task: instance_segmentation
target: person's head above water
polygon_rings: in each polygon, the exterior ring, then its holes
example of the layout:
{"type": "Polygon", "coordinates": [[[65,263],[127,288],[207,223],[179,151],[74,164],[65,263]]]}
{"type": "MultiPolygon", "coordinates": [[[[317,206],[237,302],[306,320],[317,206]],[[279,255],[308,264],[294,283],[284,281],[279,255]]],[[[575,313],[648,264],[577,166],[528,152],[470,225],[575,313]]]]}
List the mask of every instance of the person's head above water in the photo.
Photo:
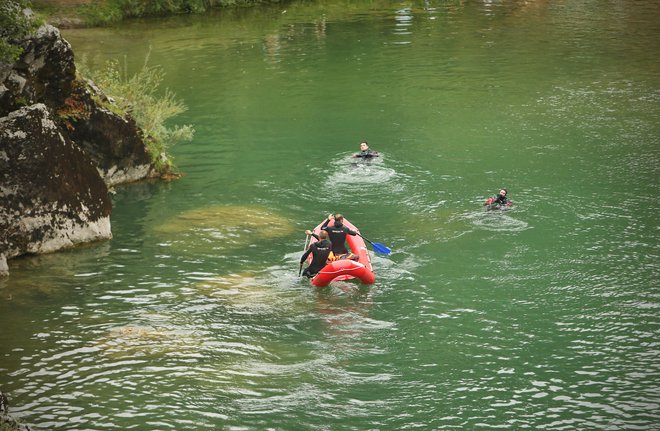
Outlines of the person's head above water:
{"type": "Polygon", "coordinates": [[[367,141],[364,141],[360,142],[360,150],[363,151],[367,151],[369,148],[368,142],[367,141]]]}
{"type": "Polygon", "coordinates": [[[508,194],[508,190],[505,188],[501,188],[499,192],[499,195],[504,196],[506,196],[508,194]]]}

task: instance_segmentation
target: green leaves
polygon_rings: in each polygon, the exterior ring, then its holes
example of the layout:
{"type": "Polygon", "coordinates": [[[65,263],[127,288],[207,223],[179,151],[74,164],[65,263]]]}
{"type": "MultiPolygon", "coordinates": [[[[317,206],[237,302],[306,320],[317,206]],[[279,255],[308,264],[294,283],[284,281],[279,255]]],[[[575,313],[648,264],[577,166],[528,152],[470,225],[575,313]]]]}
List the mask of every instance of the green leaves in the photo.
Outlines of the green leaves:
{"type": "MultiPolygon", "coordinates": [[[[176,98],[175,94],[168,89],[160,90],[164,75],[162,68],[148,65],[149,56],[148,54],[141,69],[133,75],[128,74],[125,60],[123,65],[117,60],[108,61],[102,69],[95,72],[80,72],[89,74],[91,79],[114,101],[113,111],[118,109],[124,113],[130,113],[144,134],[144,138],[153,162],[163,171],[171,169],[171,162],[167,154],[167,148],[179,142],[191,140],[195,131],[191,125],[169,127],[165,125],[167,120],[187,110],[185,104],[176,98]]],[[[88,70],[85,66],[81,65],[78,70],[88,70]]]]}
{"type": "Polygon", "coordinates": [[[27,35],[36,28],[37,24],[33,19],[28,9],[29,5],[28,0],[2,0],[0,3],[0,63],[12,63],[19,57],[22,52],[22,48],[16,44],[19,40],[27,35]]]}

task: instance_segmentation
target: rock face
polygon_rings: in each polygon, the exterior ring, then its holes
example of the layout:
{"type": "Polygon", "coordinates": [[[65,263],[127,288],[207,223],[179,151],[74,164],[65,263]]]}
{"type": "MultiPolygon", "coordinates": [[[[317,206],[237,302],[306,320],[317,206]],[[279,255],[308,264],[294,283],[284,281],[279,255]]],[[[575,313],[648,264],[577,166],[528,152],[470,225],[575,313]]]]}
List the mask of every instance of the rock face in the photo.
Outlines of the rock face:
{"type": "Polygon", "coordinates": [[[9,413],[9,403],[6,397],[2,391],[0,391],[0,431],[29,431],[32,429],[26,425],[21,423],[12,417],[9,413]]]}
{"type": "Polygon", "coordinates": [[[105,95],[90,81],[77,81],[73,87],[71,94],[65,103],[68,107],[75,106],[83,112],[82,118],[71,120],[67,125],[68,133],[71,139],[79,145],[92,159],[104,180],[110,186],[123,183],[132,182],[148,177],[159,176],[154,169],[140,132],[133,119],[121,117],[102,106],[97,100],[107,103],[111,103],[105,95]]]}
{"type": "Polygon", "coordinates": [[[4,203],[0,209],[0,225],[2,252],[8,258],[27,253],[45,253],[72,246],[78,243],[111,238],[110,222],[111,204],[107,187],[87,155],[58,129],[45,105],[37,104],[14,112],[0,120],[0,200],[4,203]]]}
{"type": "Polygon", "coordinates": [[[71,90],[71,84],[75,78],[75,71],[74,56],[69,43],[61,37],[59,30],[49,25],[45,25],[39,28],[34,35],[27,39],[22,44],[24,51],[20,58],[12,65],[0,65],[0,116],[6,116],[10,112],[24,106],[36,103],[43,103],[50,107],[60,106],[69,95],[71,90]]]}
{"type": "Polygon", "coordinates": [[[54,26],[44,25],[33,35],[22,42],[23,54],[13,65],[0,64],[0,276],[8,274],[7,259],[25,254],[51,252],[80,243],[111,238],[110,223],[111,203],[108,193],[108,186],[159,176],[153,165],[140,131],[132,118],[119,116],[107,108],[111,102],[93,83],[77,79],[73,51],[54,26]]]}

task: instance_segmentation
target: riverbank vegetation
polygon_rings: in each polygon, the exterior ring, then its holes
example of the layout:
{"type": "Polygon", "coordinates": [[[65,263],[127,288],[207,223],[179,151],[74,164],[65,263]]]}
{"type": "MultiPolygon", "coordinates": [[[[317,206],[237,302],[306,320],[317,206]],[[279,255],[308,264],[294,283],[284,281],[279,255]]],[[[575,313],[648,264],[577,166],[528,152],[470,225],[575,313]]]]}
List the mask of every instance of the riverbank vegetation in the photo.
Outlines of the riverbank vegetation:
{"type": "Polygon", "coordinates": [[[29,6],[28,0],[8,0],[4,1],[0,1],[0,63],[11,63],[16,60],[23,50],[13,42],[24,37],[34,30],[38,25],[38,21],[32,18],[26,11],[29,6]]]}
{"type": "MultiPolygon", "coordinates": [[[[148,65],[148,54],[142,67],[136,74],[129,75],[126,66],[117,61],[108,61],[103,68],[91,70],[84,59],[76,65],[80,78],[89,78],[108,96],[107,100],[96,100],[104,107],[123,117],[130,115],[141,130],[145,144],[155,167],[162,175],[173,174],[174,168],[171,157],[167,153],[168,147],[178,142],[191,140],[195,130],[189,125],[169,127],[167,123],[171,118],[185,111],[187,107],[169,90],[160,88],[165,74],[161,67],[148,65]]],[[[30,0],[1,0],[0,5],[0,63],[11,64],[17,60],[22,51],[20,41],[39,25],[40,21],[29,13],[30,0]]],[[[88,114],[70,97],[58,111],[60,118],[66,121],[88,114]]],[[[144,4],[151,2],[145,0],[136,3],[144,4]]],[[[68,0],[78,2],[87,0],[68,0]]]]}
{"type": "Polygon", "coordinates": [[[126,19],[178,14],[203,13],[215,8],[248,6],[271,3],[280,3],[284,0],[33,0],[34,7],[48,19],[66,26],[101,26],[116,23],[126,19]]]}
{"type": "Polygon", "coordinates": [[[126,61],[111,60],[105,63],[104,67],[94,70],[90,69],[84,57],[77,65],[78,72],[82,77],[89,78],[100,87],[112,102],[103,104],[109,109],[122,116],[130,113],[142,131],[145,142],[153,163],[161,173],[172,173],[174,167],[171,159],[166,150],[175,143],[192,140],[194,130],[192,126],[188,125],[169,127],[166,124],[169,119],[187,110],[186,105],[181,101],[168,89],[161,91],[161,86],[164,76],[164,72],[161,67],[148,65],[150,55],[147,55],[141,69],[133,74],[129,74],[126,67],[126,61]]]}

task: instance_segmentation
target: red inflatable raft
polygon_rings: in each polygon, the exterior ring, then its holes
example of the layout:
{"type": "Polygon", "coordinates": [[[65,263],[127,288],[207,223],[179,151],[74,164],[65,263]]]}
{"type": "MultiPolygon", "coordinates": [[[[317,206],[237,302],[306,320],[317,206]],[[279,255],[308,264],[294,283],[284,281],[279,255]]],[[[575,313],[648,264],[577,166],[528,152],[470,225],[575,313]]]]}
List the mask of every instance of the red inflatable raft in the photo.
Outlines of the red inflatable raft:
{"type": "MultiPolygon", "coordinates": [[[[358,235],[347,235],[346,240],[353,254],[359,256],[357,261],[346,259],[339,260],[328,263],[311,281],[314,286],[321,287],[327,286],[331,281],[348,280],[355,278],[359,279],[363,283],[372,285],[375,281],[375,275],[372,269],[368,250],[362,237],[358,235]]],[[[359,233],[357,228],[344,218],[343,224],[350,229],[359,233]]],[[[312,231],[318,235],[323,224],[322,222],[312,231]]],[[[318,241],[312,235],[310,244],[318,241]]],[[[308,256],[308,263],[311,263],[312,255],[308,256]]],[[[330,220],[329,225],[333,226],[334,220],[330,220]]]]}

